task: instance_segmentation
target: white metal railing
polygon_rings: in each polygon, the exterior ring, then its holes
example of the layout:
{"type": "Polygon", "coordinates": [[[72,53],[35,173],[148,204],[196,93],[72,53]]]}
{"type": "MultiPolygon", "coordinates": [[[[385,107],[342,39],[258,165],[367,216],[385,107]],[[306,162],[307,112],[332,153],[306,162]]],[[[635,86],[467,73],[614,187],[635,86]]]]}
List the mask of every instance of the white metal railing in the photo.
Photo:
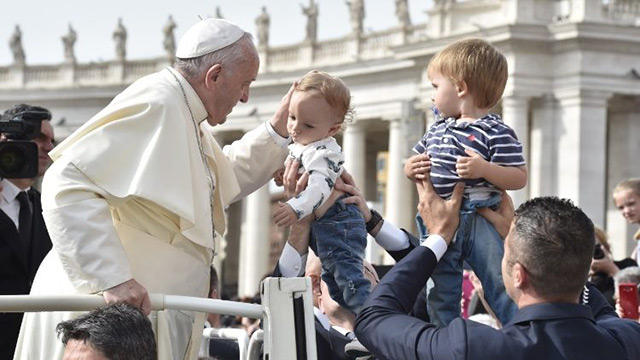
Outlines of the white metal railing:
{"type": "Polygon", "coordinates": [[[253,333],[250,339],[248,350],[248,359],[257,359],[259,356],[262,344],[264,340],[264,335],[263,330],[259,329],[253,333]]]}
{"type": "MultiPolygon", "coordinates": [[[[159,294],[150,294],[151,310],[177,310],[213,313],[262,319],[264,330],[257,330],[249,341],[247,334],[242,335],[232,329],[223,329],[209,330],[206,335],[238,339],[242,355],[241,360],[256,359],[262,349],[266,359],[297,359],[301,356],[308,360],[316,360],[315,326],[311,293],[311,283],[309,278],[267,278],[261,284],[262,305],[222,300],[159,294]],[[294,305],[295,301],[303,301],[302,313],[297,314],[294,305]],[[295,325],[300,321],[301,327],[295,325]]],[[[80,295],[0,295],[0,312],[42,312],[65,311],[88,311],[107,305],[101,295],[80,295]]]]}
{"type": "MultiPolygon", "coordinates": [[[[0,311],[5,312],[42,312],[65,311],[89,311],[106,305],[103,297],[99,295],[56,295],[52,296],[34,295],[2,295],[0,299],[0,311]]],[[[261,319],[263,315],[260,305],[220,300],[181,296],[157,294],[150,294],[151,310],[181,310],[223,314],[227,315],[242,316],[261,319]]]]}

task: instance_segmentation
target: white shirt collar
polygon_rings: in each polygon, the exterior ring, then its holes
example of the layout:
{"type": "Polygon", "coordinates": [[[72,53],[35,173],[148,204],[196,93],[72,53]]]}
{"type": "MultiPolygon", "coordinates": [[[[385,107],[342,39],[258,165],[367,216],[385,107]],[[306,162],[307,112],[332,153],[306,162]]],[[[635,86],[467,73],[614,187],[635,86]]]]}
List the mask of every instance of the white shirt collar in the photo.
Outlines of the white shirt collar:
{"type": "Polygon", "coordinates": [[[23,190],[19,188],[14,184],[10,181],[6,179],[2,179],[2,184],[3,188],[2,193],[3,200],[8,203],[9,202],[14,201],[18,194],[22,191],[27,191],[31,188],[30,187],[26,189],[23,190]]]}

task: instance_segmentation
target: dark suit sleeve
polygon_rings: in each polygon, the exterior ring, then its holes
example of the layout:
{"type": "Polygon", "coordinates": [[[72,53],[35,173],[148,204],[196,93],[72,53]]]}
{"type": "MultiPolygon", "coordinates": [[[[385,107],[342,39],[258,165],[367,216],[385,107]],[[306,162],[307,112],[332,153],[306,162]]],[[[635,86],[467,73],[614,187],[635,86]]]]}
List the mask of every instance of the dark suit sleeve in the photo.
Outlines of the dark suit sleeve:
{"type": "Polygon", "coordinates": [[[435,254],[429,249],[425,247],[417,247],[387,273],[368,299],[356,320],[355,331],[357,337],[372,353],[377,359],[420,359],[444,357],[454,351],[458,344],[464,344],[464,331],[453,331],[465,323],[461,322],[447,328],[439,329],[433,325],[406,314],[412,309],[418,295],[436,266],[437,262],[435,254]],[[457,336],[449,336],[455,332],[457,336]]]}
{"type": "Polygon", "coordinates": [[[586,305],[590,307],[594,318],[597,321],[602,320],[613,317],[618,317],[617,313],[616,313],[614,308],[610,305],[599,290],[591,283],[587,282],[585,286],[581,295],[580,300],[581,304],[586,305]]]}
{"type": "MultiPolygon", "coordinates": [[[[430,318],[428,315],[426,308],[426,296],[425,291],[420,291],[411,311],[408,313],[412,316],[425,321],[429,322],[430,318]]],[[[401,260],[413,250],[417,246],[419,246],[419,241],[420,240],[404,229],[400,229],[405,233],[409,240],[409,247],[398,251],[387,251],[390,256],[397,262],[401,260]]]]}

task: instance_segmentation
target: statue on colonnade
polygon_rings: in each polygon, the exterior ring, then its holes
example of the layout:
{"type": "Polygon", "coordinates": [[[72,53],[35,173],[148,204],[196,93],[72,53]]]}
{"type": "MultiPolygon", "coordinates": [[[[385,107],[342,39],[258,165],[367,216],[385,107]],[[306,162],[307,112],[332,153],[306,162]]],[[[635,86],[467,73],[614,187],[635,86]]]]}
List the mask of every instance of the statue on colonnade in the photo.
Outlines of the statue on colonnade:
{"type": "Polygon", "coordinates": [[[351,23],[352,33],[357,36],[360,36],[363,32],[363,22],[365,15],[364,0],[345,0],[346,4],[349,6],[351,23]]]}
{"type": "Polygon", "coordinates": [[[395,0],[395,12],[399,22],[400,27],[407,27],[411,25],[411,21],[409,13],[408,4],[408,0],[395,0]]]}
{"type": "Polygon", "coordinates": [[[267,47],[269,40],[269,34],[270,18],[266,10],[266,6],[262,6],[262,11],[259,16],[255,19],[255,23],[257,27],[257,31],[258,43],[259,46],[267,47]]]}
{"type": "Polygon", "coordinates": [[[304,13],[307,17],[306,36],[305,40],[311,42],[317,42],[317,27],[318,9],[316,4],[314,0],[310,0],[308,8],[301,4],[303,15],[304,13]]]}
{"type": "Polygon", "coordinates": [[[163,42],[163,46],[166,52],[169,59],[173,60],[175,56],[176,50],[174,31],[177,26],[173,19],[171,15],[170,15],[166,24],[164,25],[163,30],[164,37],[163,42]]]}
{"type": "Polygon", "coordinates": [[[122,22],[122,18],[119,18],[117,26],[114,31],[112,36],[116,44],[115,50],[116,54],[116,59],[124,62],[126,55],[126,48],[127,32],[122,22]]]}
{"type": "Polygon", "coordinates": [[[68,34],[61,37],[63,43],[64,53],[64,58],[66,63],[76,63],[76,58],[74,52],[74,46],[77,39],[77,35],[75,30],[73,29],[71,24],[68,25],[68,34]]]}
{"type": "Polygon", "coordinates": [[[18,24],[17,26],[16,24],[14,32],[11,36],[9,43],[10,48],[13,54],[14,60],[14,64],[20,66],[24,66],[26,63],[26,58],[22,44],[22,40],[21,38],[22,34],[18,24]]]}

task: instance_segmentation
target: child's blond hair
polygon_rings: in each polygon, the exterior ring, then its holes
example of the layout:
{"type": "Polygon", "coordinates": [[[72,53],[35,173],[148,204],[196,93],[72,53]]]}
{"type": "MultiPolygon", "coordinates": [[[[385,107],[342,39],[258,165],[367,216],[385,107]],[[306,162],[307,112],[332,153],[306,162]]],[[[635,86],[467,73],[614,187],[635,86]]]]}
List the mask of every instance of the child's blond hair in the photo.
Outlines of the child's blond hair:
{"type": "MultiPolygon", "coordinates": [[[[636,195],[640,197],[640,178],[631,178],[621,182],[617,184],[613,191],[613,193],[620,191],[629,190],[633,191],[636,195]]],[[[635,240],[640,240],[640,230],[634,235],[635,240]]]]}
{"type": "Polygon", "coordinates": [[[303,77],[295,88],[295,91],[304,92],[316,91],[332,107],[339,122],[344,122],[345,118],[350,118],[352,111],[350,107],[351,97],[349,89],[343,81],[339,78],[331,75],[327,73],[314,70],[308,73],[303,77]]]}
{"type": "Polygon", "coordinates": [[[473,96],[475,104],[478,108],[489,109],[496,105],[502,96],[505,88],[508,76],[508,65],[505,56],[486,41],[474,38],[457,41],[449,45],[435,55],[430,61],[427,69],[430,77],[433,72],[438,73],[457,84],[462,81],[466,83],[469,93],[473,96]]]}
{"type": "Polygon", "coordinates": [[[613,191],[615,193],[619,191],[628,190],[632,190],[636,195],[640,196],[640,178],[631,178],[626,180],[625,180],[617,184],[613,191]]]}

